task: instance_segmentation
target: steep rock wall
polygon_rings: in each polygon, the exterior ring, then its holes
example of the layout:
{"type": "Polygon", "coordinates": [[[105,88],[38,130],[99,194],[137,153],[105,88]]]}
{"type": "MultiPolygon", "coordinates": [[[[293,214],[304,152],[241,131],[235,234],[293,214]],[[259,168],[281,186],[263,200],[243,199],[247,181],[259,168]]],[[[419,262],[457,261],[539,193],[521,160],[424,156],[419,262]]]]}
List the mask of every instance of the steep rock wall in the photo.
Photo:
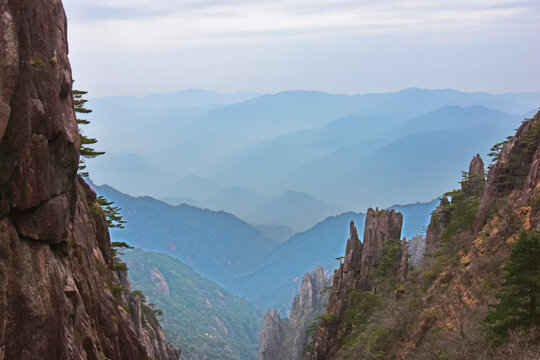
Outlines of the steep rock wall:
{"type": "MultiPolygon", "coordinates": [[[[148,359],[148,350],[139,339],[135,326],[112,294],[113,276],[109,236],[103,211],[96,202],[95,193],[77,176],[79,137],[73,106],[71,71],[67,55],[66,20],[61,0],[26,1],[14,0],[0,0],[0,167],[0,359],[97,359],[148,359]]],[[[180,357],[176,349],[173,354],[157,354],[156,359],[171,359],[180,357]]]]}
{"type": "Polygon", "coordinates": [[[272,360],[279,359],[298,360],[302,358],[304,348],[309,341],[309,337],[307,333],[308,328],[312,324],[316,317],[324,313],[325,307],[328,301],[328,294],[325,290],[331,285],[330,279],[325,276],[323,268],[319,265],[315,271],[310,274],[306,273],[303,277],[299,293],[294,299],[289,320],[281,320],[276,310],[272,314],[269,310],[265,316],[260,341],[260,345],[259,360],[272,360]]]}
{"type": "Polygon", "coordinates": [[[355,294],[375,290],[374,282],[374,275],[386,245],[394,242],[399,245],[400,252],[396,258],[395,270],[404,278],[407,270],[407,249],[405,241],[400,242],[400,238],[403,219],[402,214],[393,210],[389,211],[369,208],[366,216],[363,243],[359,240],[353,221],[350,225],[350,236],[347,242],[345,257],[339,268],[335,271],[327,311],[319,329],[315,334],[312,345],[305,358],[311,360],[330,359],[337,353],[342,345],[341,341],[350,331],[350,325],[346,320],[346,313],[354,304],[355,294]]]}

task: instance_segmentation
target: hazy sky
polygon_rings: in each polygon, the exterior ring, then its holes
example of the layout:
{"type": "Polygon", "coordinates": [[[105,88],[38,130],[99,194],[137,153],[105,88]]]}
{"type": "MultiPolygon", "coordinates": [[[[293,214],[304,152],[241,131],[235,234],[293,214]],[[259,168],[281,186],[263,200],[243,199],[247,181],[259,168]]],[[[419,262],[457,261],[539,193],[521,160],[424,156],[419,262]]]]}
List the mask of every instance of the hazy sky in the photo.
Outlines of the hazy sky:
{"type": "Polygon", "coordinates": [[[540,0],[275,0],[271,1],[235,0],[64,0],[69,26],[70,56],[77,88],[87,89],[92,96],[117,95],[141,95],[158,92],[172,92],[190,88],[201,88],[223,92],[247,91],[272,92],[294,89],[305,89],[344,93],[359,93],[391,91],[413,86],[428,88],[452,88],[468,91],[506,92],[511,91],[540,91],[540,0]]]}

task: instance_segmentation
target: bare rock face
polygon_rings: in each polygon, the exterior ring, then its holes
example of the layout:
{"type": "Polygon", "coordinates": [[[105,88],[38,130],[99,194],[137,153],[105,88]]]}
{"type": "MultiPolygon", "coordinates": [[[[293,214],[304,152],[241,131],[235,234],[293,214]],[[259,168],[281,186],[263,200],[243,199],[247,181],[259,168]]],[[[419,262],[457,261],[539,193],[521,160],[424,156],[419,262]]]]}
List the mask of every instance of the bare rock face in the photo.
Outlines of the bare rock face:
{"type": "Polygon", "coordinates": [[[402,279],[406,275],[408,264],[407,245],[405,241],[400,242],[401,229],[403,220],[402,214],[393,210],[389,211],[369,208],[366,217],[363,245],[358,238],[357,231],[352,221],[350,227],[350,236],[348,240],[344,260],[334,274],[330,297],[325,317],[330,320],[323,320],[319,329],[314,336],[312,347],[305,356],[305,359],[314,360],[321,360],[330,358],[338,351],[341,344],[340,340],[348,334],[350,329],[348,324],[344,319],[346,311],[354,304],[354,294],[372,290],[374,286],[372,276],[377,268],[378,263],[383,255],[383,250],[391,241],[399,242],[401,251],[395,265],[396,272],[402,279]]]}
{"type": "Polygon", "coordinates": [[[426,249],[426,238],[420,235],[416,235],[408,241],[409,265],[414,268],[418,268],[422,263],[426,249]]]}
{"type": "Polygon", "coordinates": [[[476,153],[476,155],[472,160],[470,163],[469,170],[469,174],[475,174],[484,175],[485,171],[484,170],[484,164],[482,159],[480,155],[476,153]]]}
{"type": "Polygon", "coordinates": [[[391,240],[399,240],[403,221],[403,215],[395,210],[374,210],[370,208],[367,213],[364,231],[364,249],[362,255],[360,271],[360,289],[364,291],[370,290],[372,286],[370,279],[370,275],[376,266],[377,262],[381,257],[384,246],[391,240]]]}
{"type": "MultiPolygon", "coordinates": [[[[121,305],[124,310],[128,310],[129,315],[138,337],[151,359],[161,359],[165,360],[172,359],[179,359],[180,355],[180,351],[172,346],[167,340],[156,317],[155,310],[145,303],[146,299],[143,300],[139,295],[131,293],[131,289],[126,270],[115,270],[113,283],[115,287],[115,293],[116,299],[121,305]]],[[[117,265],[126,265],[121,261],[117,260],[117,265]]]]}
{"type": "Polygon", "coordinates": [[[268,359],[279,359],[286,332],[287,332],[286,326],[282,321],[276,309],[272,313],[269,309],[264,316],[263,327],[260,339],[259,360],[268,359]]]}
{"type": "MultiPolygon", "coordinates": [[[[66,20],[61,0],[24,1],[16,0],[0,0],[0,121],[0,359],[18,360],[77,359],[147,359],[153,348],[141,341],[130,315],[120,306],[114,296],[114,281],[109,235],[103,211],[96,202],[95,193],[77,176],[79,137],[73,106],[71,71],[67,55],[66,20]]],[[[169,354],[153,353],[154,359],[177,359],[179,354],[169,354]]]]}
{"type": "Polygon", "coordinates": [[[401,242],[401,259],[399,264],[398,273],[398,279],[400,282],[404,282],[406,278],[409,267],[409,256],[407,240],[404,237],[401,242]]]}
{"type": "Polygon", "coordinates": [[[287,322],[280,319],[276,311],[272,314],[269,310],[265,316],[263,327],[261,334],[259,360],[270,360],[279,359],[298,360],[302,358],[303,350],[309,340],[307,330],[316,317],[324,313],[325,307],[328,301],[328,293],[324,291],[331,285],[330,279],[325,276],[323,268],[319,265],[315,271],[310,274],[307,273],[303,276],[299,294],[294,298],[289,321],[287,322]]]}
{"type": "Polygon", "coordinates": [[[426,233],[425,246],[425,253],[432,255],[436,254],[440,248],[439,240],[446,228],[446,224],[450,221],[449,216],[443,209],[445,205],[450,203],[446,197],[442,197],[440,205],[438,206],[432,214],[426,233]]]}
{"type": "Polygon", "coordinates": [[[170,293],[169,285],[168,284],[165,278],[157,268],[154,268],[151,272],[151,279],[154,284],[154,285],[161,295],[168,297],[169,297],[170,293]]]}

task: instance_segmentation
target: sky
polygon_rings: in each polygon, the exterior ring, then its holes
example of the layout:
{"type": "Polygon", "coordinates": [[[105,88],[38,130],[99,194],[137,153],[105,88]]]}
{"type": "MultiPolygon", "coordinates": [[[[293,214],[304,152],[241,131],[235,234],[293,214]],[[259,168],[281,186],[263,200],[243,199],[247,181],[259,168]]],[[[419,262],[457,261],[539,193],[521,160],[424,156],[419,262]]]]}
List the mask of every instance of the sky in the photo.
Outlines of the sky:
{"type": "Polygon", "coordinates": [[[433,88],[451,88],[465,91],[506,92],[540,92],[540,1],[534,0],[187,0],[63,0],[67,15],[70,56],[76,88],[89,90],[89,97],[117,95],[142,95],[174,92],[191,88],[198,88],[227,93],[242,91],[273,93],[286,90],[315,90],[347,94],[395,91],[410,87],[433,88]]]}

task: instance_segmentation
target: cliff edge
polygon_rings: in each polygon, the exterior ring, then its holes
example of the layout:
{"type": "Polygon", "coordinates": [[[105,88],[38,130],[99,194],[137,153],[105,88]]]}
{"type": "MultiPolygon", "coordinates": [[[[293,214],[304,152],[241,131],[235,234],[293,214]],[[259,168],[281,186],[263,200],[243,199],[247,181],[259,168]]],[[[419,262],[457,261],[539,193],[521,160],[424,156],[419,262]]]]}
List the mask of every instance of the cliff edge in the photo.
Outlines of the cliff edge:
{"type": "Polygon", "coordinates": [[[109,235],[104,213],[96,201],[96,195],[77,175],[79,155],[79,135],[73,107],[71,70],[67,55],[66,17],[60,0],[27,1],[1,0],[0,5],[0,106],[0,359],[97,359],[135,359],[147,360],[150,354],[156,359],[178,359],[180,351],[168,345],[155,350],[150,342],[143,342],[131,316],[114,294],[115,286],[109,235]]]}

